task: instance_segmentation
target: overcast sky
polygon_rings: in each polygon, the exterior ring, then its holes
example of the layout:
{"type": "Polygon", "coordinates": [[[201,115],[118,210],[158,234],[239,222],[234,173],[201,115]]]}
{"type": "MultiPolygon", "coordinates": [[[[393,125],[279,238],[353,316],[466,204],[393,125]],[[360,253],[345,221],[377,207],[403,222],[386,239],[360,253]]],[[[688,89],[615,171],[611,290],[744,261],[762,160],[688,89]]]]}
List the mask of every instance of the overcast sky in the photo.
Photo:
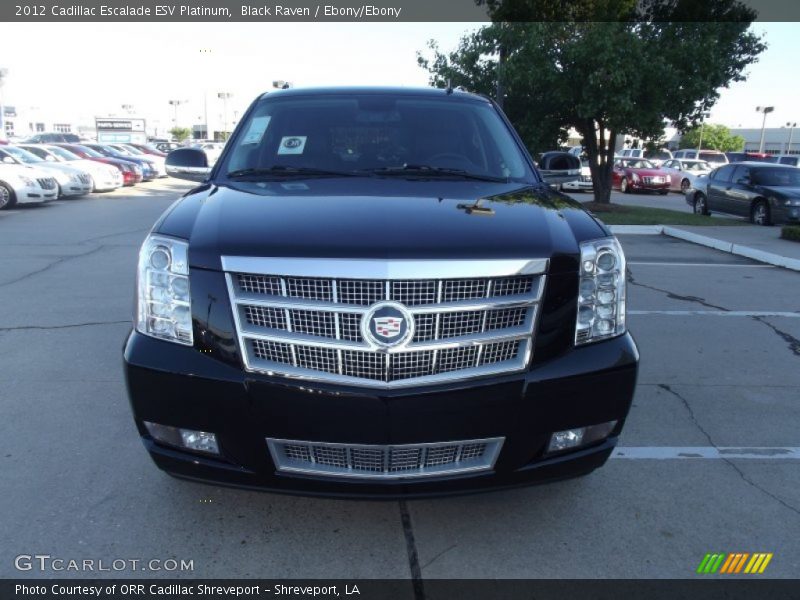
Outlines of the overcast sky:
{"type": "MultiPolygon", "coordinates": [[[[222,103],[215,96],[222,91],[234,94],[227,107],[231,121],[235,110],[240,114],[258,93],[269,89],[273,80],[286,79],[298,86],[327,85],[427,85],[427,73],[416,65],[416,52],[425,48],[428,39],[437,39],[444,50],[454,49],[461,34],[478,26],[465,23],[303,23],[293,24],[235,23],[183,24],[0,23],[0,66],[10,69],[2,99],[22,111],[34,107],[51,118],[92,123],[94,117],[121,113],[121,104],[133,105],[137,114],[159,121],[168,129],[173,115],[168,99],[188,100],[178,111],[182,126],[202,122],[204,89],[208,91],[210,118],[222,112],[222,103]]],[[[757,105],[775,105],[775,112],[768,117],[768,126],[779,126],[790,120],[800,120],[800,78],[795,77],[800,49],[800,26],[795,23],[762,23],[753,28],[765,33],[769,48],[751,68],[749,80],[722,91],[721,99],[712,111],[710,121],[734,127],[761,127],[760,115],[754,110],[757,105]]]]}

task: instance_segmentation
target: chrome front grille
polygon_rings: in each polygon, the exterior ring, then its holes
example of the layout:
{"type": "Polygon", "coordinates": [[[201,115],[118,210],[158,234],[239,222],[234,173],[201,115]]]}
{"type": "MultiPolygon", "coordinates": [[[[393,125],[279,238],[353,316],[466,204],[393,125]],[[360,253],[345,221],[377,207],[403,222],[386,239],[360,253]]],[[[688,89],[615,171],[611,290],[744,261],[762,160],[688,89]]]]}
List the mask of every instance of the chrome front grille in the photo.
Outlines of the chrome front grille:
{"type": "Polygon", "coordinates": [[[57,183],[54,178],[38,178],[37,181],[42,189],[51,190],[56,189],[57,183]]]}
{"type": "Polygon", "coordinates": [[[91,177],[87,174],[83,173],[79,173],[81,174],[78,174],[79,181],[83,184],[87,185],[91,183],[92,182],[91,177]]]}
{"type": "Polygon", "coordinates": [[[371,387],[396,387],[427,384],[524,370],[532,350],[532,339],[548,261],[349,261],[223,257],[223,262],[244,362],[248,371],[371,387]],[[363,336],[364,321],[372,306],[383,301],[403,304],[414,327],[406,343],[379,349],[363,336]],[[363,280],[348,276],[355,272],[364,274],[363,280]],[[411,278],[411,274],[420,277],[430,273],[431,278],[411,278]],[[455,277],[440,278],[444,273],[455,277]]]}
{"type": "Polygon", "coordinates": [[[267,444],[274,463],[279,472],[320,475],[334,477],[350,477],[380,479],[401,479],[445,475],[488,470],[492,470],[505,438],[495,438],[422,444],[384,445],[339,444],[266,438],[267,444]]]}

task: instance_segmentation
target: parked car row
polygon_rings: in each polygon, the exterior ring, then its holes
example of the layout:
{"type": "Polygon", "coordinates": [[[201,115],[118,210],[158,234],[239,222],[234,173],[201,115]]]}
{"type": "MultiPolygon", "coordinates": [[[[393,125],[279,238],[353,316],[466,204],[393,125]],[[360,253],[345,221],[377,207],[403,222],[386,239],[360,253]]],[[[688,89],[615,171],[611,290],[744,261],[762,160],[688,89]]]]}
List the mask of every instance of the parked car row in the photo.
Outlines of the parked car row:
{"type": "Polygon", "coordinates": [[[58,142],[54,143],[37,143],[5,144],[0,146],[0,210],[21,203],[43,202],[57,198],[69,198],[82,196],[94,192],[105,192],[166,176],[165,155],[154,147],[144,144],[103,144],[91,142],[81,143],[58,142]]]}
{"type": "Polygon", "coordinates": [[[696,214],[708,215],[715,211],[746,217],[754,224],[763,225],[771,225],[775,223],[800,223],[800,169],[786,165],[749,161],[720,166],[706,175],[697,178],[691,188],[686,191],[685,198],[696,214]]]}

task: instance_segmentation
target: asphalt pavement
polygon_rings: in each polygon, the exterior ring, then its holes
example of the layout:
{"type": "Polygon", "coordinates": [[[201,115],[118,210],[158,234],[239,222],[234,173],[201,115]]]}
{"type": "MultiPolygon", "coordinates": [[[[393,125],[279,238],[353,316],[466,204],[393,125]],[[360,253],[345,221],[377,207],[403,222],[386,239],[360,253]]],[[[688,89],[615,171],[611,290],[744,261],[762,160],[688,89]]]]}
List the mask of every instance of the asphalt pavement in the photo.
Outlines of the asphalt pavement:
{"type": "Polygon", "coordinates": [[[461,497],[401,502],[313,499],[230,489],[174,480],[156,469],[138,439],[126,399],[121,366],[122,343],[130,327],[137,249],[155,219],[187,185],[164,179],[139,188],[0,212],[0,459],[3,487],[0,503],[0,577],[139,577],[408,578],[419,571],[422,578],[690,578],[707,552],[774,552],[764,577],[795,577],[800,570],[800,472],[798,460],[784,458],[799,447],[800,318],[797,302],[800,274],[662,236],[619,236],[629,261],[629,327],[641,349],[641,367],[634,405],[615,457],[588,477],[547,485],[461,497]],[[16,570],[16,556],[37,553],[65,559],[192,560],[192,571],[50,572],[16,570]]]}

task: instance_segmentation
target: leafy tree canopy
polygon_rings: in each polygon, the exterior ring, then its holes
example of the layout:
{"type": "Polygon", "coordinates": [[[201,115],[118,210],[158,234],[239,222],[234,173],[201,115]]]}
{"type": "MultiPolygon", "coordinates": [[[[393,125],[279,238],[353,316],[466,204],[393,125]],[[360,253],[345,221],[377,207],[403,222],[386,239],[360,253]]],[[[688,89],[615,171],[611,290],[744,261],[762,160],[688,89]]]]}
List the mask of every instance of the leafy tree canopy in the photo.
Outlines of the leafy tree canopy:
{"type": "Polygon", "coordinates": [[[552,149],[565,138],[567,128],[573,127],[582,135],[594,177],[596,202],[609,202],[613,141],[619,133],[646,139],[660,136],[667,121],[683,130],[695,124],[718,98],[720,89],[745,78],[744,71],[766,47],[761,38],[748,30],[755,13],[736,0],[718,0],[704,3],[679,0],[559,0],[488,0],[490,14],[495,22],[463,37],[455,50],[444,54],[432,40],[426,53],[418,54],[418,64],[429,71],[431,84],[442,88],[448,83],[494,97],[501,82],[503,108],[533,154],[552,149]],[[577,21],[545,21],[549,16],[556,18],[562,8],[577,21]]]}
{"type": "Polygon", "coordinates": [[[185,140],[190,137],[191,133],[191,129],[184,127],[174,127],[168,131],[173,137],[176,141],[180,142],[185,140]]]}
{"type": "Polygon", "coordinates": [[[729,128],[723,125],[710,124],[706,123],[702,127],[698,126],[692,128],[683,133],[679,144],[680,148],[697,148],[702,136],[702,148],[727,152],[733,152],[742,151],[745,145],[745,141],[744,137],[731,135],[729,128]]]}

